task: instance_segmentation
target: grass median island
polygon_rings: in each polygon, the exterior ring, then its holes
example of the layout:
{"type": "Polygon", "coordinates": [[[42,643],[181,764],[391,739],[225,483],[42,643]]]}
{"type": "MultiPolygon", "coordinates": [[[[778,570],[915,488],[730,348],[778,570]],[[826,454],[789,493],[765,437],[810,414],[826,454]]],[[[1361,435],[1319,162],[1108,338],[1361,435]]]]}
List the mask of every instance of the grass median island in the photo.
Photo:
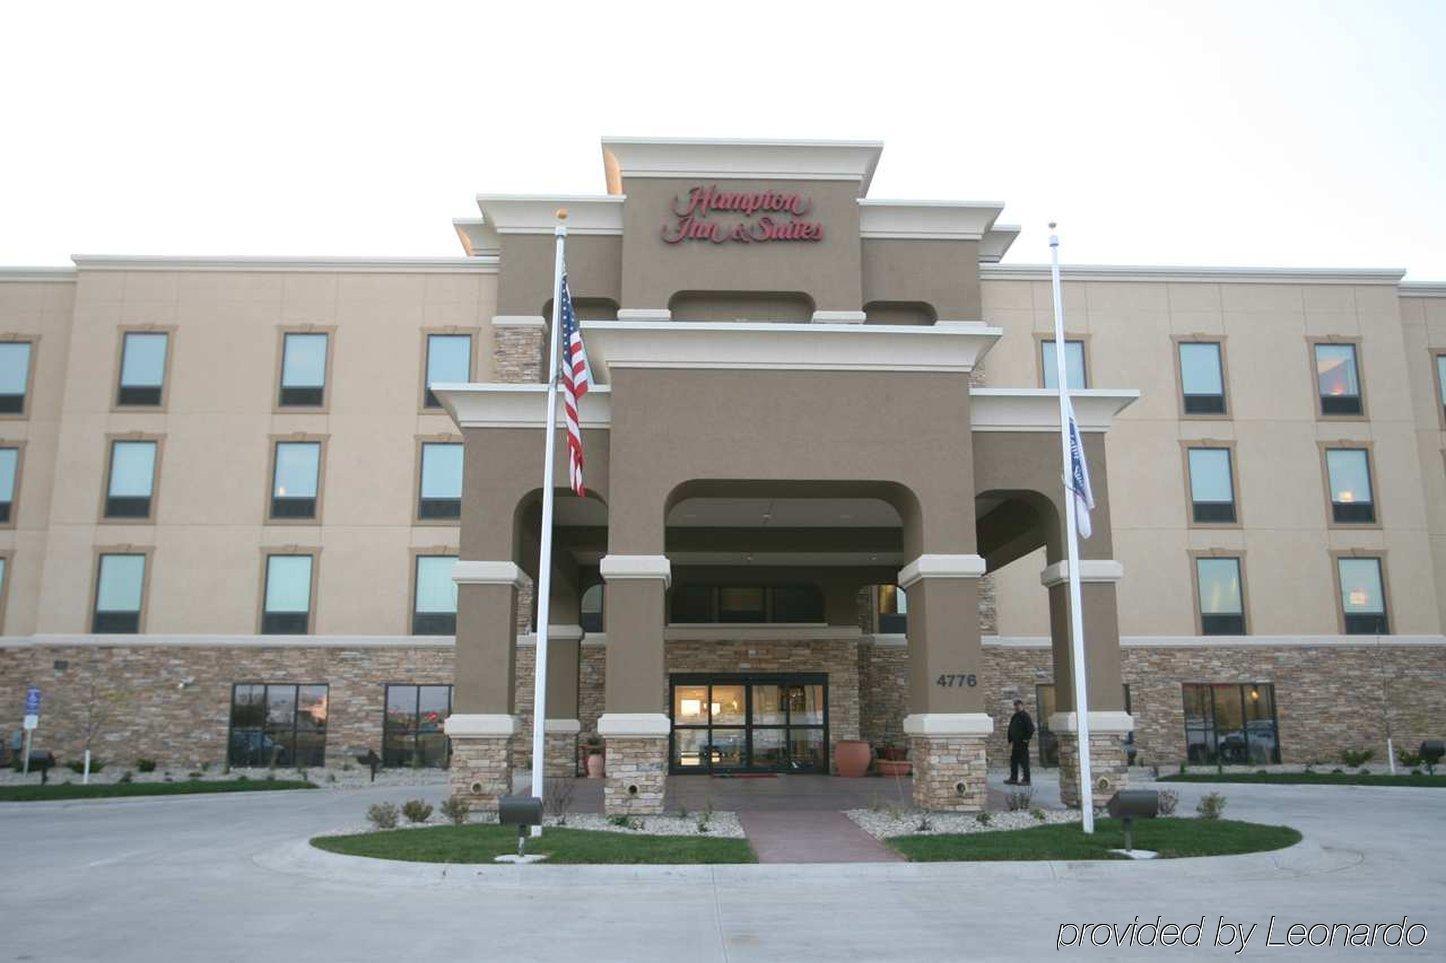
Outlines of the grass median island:
{"type": "Polygon", "coordinates": [[[1234,772],[1230,773],[1180,773],[1161,775],[1157,781],[1165,782],[1306,785],[1329,785],[1446,788],[1446,774],[1431,775],[1423,773],[1416,774],[1305,772],[1275,772],[1257,773],[1234,772]]]}
{"type": "MultiPolygon", "coordinates": [[[[571,864],[657,864],[752,863],[756,859],[746,839],[730,838],[650,835],[547,827],[541,838],[528,840],[526,851],[530,854],[548,854],[548,863],[571,864]]],[[[393,860],[439,863],[489,863],[497,856],[517,853],[517,834],[514,828],[495,825],[472,825],[464,826],[445,826],[312,838],[311,844],[333,853],[393,860]]]]}
{"type": "MultiPolygon", "coordinates": [[[[1086,835],[1076,823],[1048,825],[1015,830],[946,835],[917,835],[891,838],[884,841],[913,861],[1090,860],[1126,858],[1109,851],[1124,847],[1123,829],[1119,820],[1096,820],[1094,835],[1086,835]]],[[[1237,821],[1176,818],[1136,819],[1133,834],[1134,848],[1156,851],[1161,858],[1226,855],[1281,849],[1298,842],[1302,836],[1293,828],[1237,821]]]]}
{"type": "Polygon", "coordinates": [[[192,780],[168,782],[142,782],[81,785],[77,784],[15,785],[0,787],[0,802],[56,801],[116,797],[129,797],[307,789],[317,788],[312,782],[300,780],[254,780],[192,780]]]}

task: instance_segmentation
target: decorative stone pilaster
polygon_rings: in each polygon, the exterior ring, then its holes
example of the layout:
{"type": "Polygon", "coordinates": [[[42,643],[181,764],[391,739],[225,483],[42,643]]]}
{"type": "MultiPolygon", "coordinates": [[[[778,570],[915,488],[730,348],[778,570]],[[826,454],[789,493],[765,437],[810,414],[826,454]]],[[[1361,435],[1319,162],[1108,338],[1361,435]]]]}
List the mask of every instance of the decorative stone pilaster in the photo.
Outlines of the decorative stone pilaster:
{"type": "Polygon", "coordinates": [[[605,742],[604,810],[607,815],[632,815],[657,814],[663,811],[666,782],[669,721],[665,715],[648,713],[609,713],[602,716],[597,727],[605,742]]]}
{"type": "Polygon", "coordinates": [[[931,713],[910,715],[904,721],[913,769],[913,799],[918,808],[928,811],[981,811],[987,805],[987,777],[986,744],[993,727],[992,719],[985,713],[931,713]]]}
{"type": "MultiPolygon", "coordinates": [[[[1100,807],[1118,790],[1127,788],[1128,770],[1125,736],[1133,727],[1131,717],[1123,712],[1091,712],[1089,741],[1093,800],[1095,807],[1100,807]]],[[[1055,713],[1049,720],[1050,729],[1058,738],[1060,797],[1064,805],[1073,808],[1080,807],[1079,759],[1078,742],[1074,713],[1055,713]]]]}
{"type": "Polygon", "coordinates": [[[544,354],[547,326],[542,316],[495,316],[492,320],[494,343],[494,377],[500,383],[535,383],[543,381],[544,354]]]}
{"type": "Polygon", "coordinates": [[[466,797],[476,810],[496,810],[498,798],[511,792],[512,744],[516,728],[516,718],[509,715],[467,715],[453,714],[443,725],[451,741],[452,755],[449,773],[451,793],[466,797]]]}

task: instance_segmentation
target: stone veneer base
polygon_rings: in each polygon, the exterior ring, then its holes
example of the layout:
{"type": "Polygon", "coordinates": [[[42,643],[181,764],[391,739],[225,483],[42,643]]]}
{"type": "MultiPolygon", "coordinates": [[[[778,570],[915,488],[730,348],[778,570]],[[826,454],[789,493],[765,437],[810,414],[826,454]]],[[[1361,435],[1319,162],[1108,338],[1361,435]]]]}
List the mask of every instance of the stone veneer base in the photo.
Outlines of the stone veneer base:
{"type": "Polygon", "coordinates": [[[956,735],[952,736],[912,736],[908,738],[909,753],[914,772],[913,795],[915,805],[926,811],[957,811],[970,812],[984,810],[987,800],[986,736],[981,735],[956,735]]]}
{"type": "MultiPolygon", "coordinates": [[[[1127,754],[1123,735],[1116,733],[1092,733],[1089,738],[1094,808],[1100,808],[1116,791],[1127,788],[1128,780],[1127,754]]],[[[1059,780],[1061,801],[1067,807],[1078,808],[1080,804],[1078,754],[1078,736],[1072,732],[1057,733],[1059,750],[1059,780]]]]}
{"type": "Polygon", "coordinates": [[[511,792],[512,737],[453,737],[449,783],[452,794],[467,797],[474,810],[496,810],[499,798],[511,792]]]}
{"type": "Polygon", "coordinates": [[[664,737],[614,737],[605,738],[605,763],[604,810],[607,815],[634,815],[657,814],[663,811],[666,780],[668,739],[664,737]]]}

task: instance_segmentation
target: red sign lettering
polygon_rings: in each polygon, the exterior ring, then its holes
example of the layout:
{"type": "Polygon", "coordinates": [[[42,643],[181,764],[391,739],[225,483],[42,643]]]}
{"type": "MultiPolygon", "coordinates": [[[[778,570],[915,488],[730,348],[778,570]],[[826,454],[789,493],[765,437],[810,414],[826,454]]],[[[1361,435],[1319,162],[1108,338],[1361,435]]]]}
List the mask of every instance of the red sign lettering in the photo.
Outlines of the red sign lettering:
{"type": "Polygon", "coordinates": [[[770,190],[758,191],[722,191],[716,185],[692,187],[686,196],[675,198],[670,208],[671,220],[663,224],[660,235],[666,243],[676,244],[688,241],[756,243],[775,241],[821,241],[824,235],[823,224],[803,218],[812,208],[812,200],[803,194],[770,190]],[[714,214],[720,213],[741,215],[741,219],[714,220],[714,214]]]}

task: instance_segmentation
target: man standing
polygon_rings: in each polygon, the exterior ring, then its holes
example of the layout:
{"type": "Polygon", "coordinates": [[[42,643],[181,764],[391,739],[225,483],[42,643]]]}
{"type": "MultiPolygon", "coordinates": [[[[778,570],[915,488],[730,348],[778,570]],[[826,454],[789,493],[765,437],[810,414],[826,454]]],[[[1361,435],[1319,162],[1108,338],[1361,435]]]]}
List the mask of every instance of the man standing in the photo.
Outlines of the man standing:
{"type": "Polygon", "coordinates": [[[1031,717],[1025,710],[1022,700],[1016,699],[1013,704],[1014,710],[1007,729],[1007,740],[1011,746],[1010,761],[1010,778],[1004,782],[1008,785],[1022,785],[1027,786],[1031,784],[1029,764],[1029,742],[1034,734],[1035,728],[1031,717]],[[1018,779],[1022,767],[1023,780],[1018,779]]]}

